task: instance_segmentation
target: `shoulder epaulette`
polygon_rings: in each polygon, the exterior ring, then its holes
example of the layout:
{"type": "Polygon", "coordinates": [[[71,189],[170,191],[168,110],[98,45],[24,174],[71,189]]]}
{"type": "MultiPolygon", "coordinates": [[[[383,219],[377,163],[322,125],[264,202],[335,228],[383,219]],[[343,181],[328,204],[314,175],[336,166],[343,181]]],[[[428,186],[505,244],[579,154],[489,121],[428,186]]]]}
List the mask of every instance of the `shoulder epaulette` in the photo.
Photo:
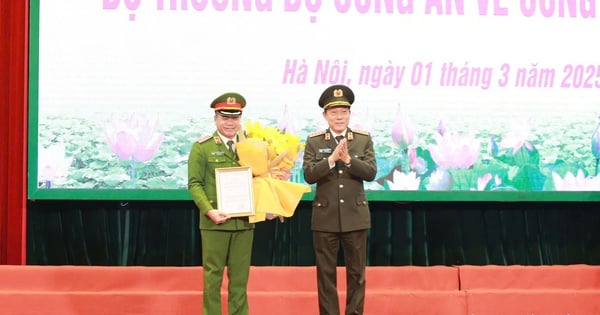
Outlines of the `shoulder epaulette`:
{"type": "Polygon", "coordinates": [[[206,135],[202,137],[197,140],[198,143],[202,143],[212,138],[212,135],[206,135]]]}
{"type": "Polygon", "coordinates": [[[320,131],[314,132],[308,135],[309,138],[325,134],[326,132],[326,130],[324,130],[320,131]]]}
{"type": "Polygon", "coordinates": [[[352,132],[365,135],[369,135],[370,133],[370,132],[366,130],[356,129],[352,129],[352,132]]]}

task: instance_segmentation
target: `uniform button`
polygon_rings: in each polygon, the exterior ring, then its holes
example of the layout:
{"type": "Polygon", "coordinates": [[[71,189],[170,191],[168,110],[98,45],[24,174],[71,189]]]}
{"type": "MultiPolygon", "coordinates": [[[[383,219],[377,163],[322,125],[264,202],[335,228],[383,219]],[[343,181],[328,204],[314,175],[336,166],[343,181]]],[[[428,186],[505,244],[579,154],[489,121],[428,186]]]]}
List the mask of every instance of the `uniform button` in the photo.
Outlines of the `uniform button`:
{"type": "Polygon", "coordinates": [[[342,199],[340,199],[340,203],[344,203],[344,200],[342,199]]]}
{"type": "Polygon", "coordinates": [[[317,203],[317,206],[320,207],[321,205],[321,203],[317,203]]]}
{"type": "Polygon", "coordinates": [[[338,170],[338,173],[341,174],[343,173],[343,170],[339,169],[341,170],[338,170]]]}
{"type": "Polygon", "coordinates": [[[344,186],[345,185],[341,184],[339,186],[340,189],[344,188],[344,186]]]}

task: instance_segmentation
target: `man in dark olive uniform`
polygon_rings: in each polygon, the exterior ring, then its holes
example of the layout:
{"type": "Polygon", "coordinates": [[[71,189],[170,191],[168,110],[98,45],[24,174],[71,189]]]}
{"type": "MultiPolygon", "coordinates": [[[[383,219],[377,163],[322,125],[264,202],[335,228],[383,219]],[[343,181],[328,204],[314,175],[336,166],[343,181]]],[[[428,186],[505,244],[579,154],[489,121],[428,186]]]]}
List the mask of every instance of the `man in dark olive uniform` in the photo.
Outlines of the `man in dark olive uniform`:
{"type": "Polygon", "coordinates": [[[217,130],[212,134],[199,139],[192,146],[188,162],[188,188],[194,202],[200,211],[200,226],[202,246],[203,284],[203,315],[221,315],[221,297],[220,293],[223,280],[223,274],[226,266],[229,283],[228,292],[228,310],[231,315],[247,315],[249,311],[247,296],[247,288],[251,259],[251,254],[254,231],[254,225],[248,222],[248,217],[230,217],[218,208],[217,199],[215,168],[239,166],[237,157],[234,152],[241,126],[241,119],[242,111],[246,104],[246,100],[239,93],[225,93],[214,100],[210,105],[215,111],[214,119],[217,130]],[[232,144],[229,149],[228,142],[232,144]]]}
{"type": "Polygon", "coordinates": [[[350,108],[354,101],[353,91],[345,85],[335,85],[326,89],[322,94],[318,103],[323,110],[323,116],[329,125],[328,129],[310,134],[307,138],[303,161],[304,178],[309,184],[316,183],[316,192],[312,207],[311,225],[316,261],[319,304],[319,315],[340,315],[336,278],[336,270],[339,247],[342,246],[346,268],[347,284],[347,293],[345,314],[363,314],[365,295],[365,283],[367,232],[371,225],[369,208],[362,181],[373,181],[377,171],[372,139],[368,132],[348,128],[350,117],[350,108]]]}

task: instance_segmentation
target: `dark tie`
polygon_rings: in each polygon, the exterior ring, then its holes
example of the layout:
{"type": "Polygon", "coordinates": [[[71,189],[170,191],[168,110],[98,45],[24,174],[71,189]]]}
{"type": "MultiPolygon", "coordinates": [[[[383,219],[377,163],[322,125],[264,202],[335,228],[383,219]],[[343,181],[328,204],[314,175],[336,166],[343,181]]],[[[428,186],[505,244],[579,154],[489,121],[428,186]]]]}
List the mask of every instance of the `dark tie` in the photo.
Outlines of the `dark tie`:
{"type": "Polygon", "coordinates": [[[231,153],[235,155],[235,152],[233,146],[234,142],[233,140],[229,140],[227,143],[228,148],[231,153]]]}
{"type": "Polygon", "coordinates": [[[337,136],[335,138],[337,143],[338,143],[345,137],[342,135],[337,136]]]}

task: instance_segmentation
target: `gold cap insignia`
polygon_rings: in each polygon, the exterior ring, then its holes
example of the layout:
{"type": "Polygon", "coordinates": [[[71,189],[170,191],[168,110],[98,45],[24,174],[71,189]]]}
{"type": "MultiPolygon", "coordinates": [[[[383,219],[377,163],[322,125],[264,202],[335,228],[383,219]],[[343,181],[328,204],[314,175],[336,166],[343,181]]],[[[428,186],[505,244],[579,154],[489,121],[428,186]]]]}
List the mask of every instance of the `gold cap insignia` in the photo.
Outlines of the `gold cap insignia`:
{"type": "Polygon", "coordinates": [[[336,97],[343,97],[343,93],[342,89],[335,89],[333,92],[333,96],[336,97]]]}
{"type": "Polygon", "coordinates": [[[236,100],[235,97],[228,97],[227,100],[227,104],[236,104],[236,100]]]}

